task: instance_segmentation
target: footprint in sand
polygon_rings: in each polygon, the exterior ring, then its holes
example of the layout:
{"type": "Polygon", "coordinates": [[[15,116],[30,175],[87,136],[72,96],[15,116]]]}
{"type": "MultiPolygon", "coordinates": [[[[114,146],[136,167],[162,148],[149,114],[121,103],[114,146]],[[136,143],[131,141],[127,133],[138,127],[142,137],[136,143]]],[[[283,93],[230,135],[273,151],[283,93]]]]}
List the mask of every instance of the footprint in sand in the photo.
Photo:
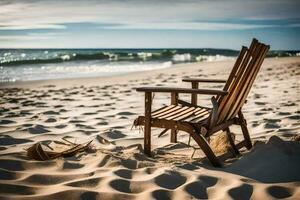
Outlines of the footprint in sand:
{"type": "Polygon", "coordinates": [[[96,112],[88,112],[86,113],[81,114],[83,115],[95,115],[99,113],[96,112]]]}
{"type": "Polygon", "coordinates": [[[166,189],[171,189],[169,190],[175,189],[180,186],[184,184],[186,181],[186,177],[181,175],[181,174],[175,171],[166,171],[166,172],[160,175],[155,178],[155,182],[157,185],[166,189]]]}
{"type": "Polygon", "coordinates": [[[271,186],[266,189],[269,194],[275,198],[281,199],[286,198],[287,198],[293,195],[293,191],[291,189],[280,186],[274,186],[276,185],[272,186],[271,186]]]}
{"type": "Polygon", "coordinates": [[[146,190],[147,190],[147,182],[139,181],[130,181],[122,179],[114,179],[116,180],[112,180],[109,184],[112,188],[118,191],[126,193],[140,193],[146,190]]]}
{"type": "Polygon", "coordinates": [[[158,189],[159,190],[154,190],[152,193],[152,197],[153,195],[154,199],[158,199],[171,200],[172,198],[172,192],[168,190],[158,189]]]}
{"type": "Polygon", "coordinates": [[[133,171],[128,169],[119,169],[117,170],[113,173],[122,178],[128,179],[132,179],[132,177],[133,171]]]}
{"type": "Polygon", "coordinates": [[[280,128],[280,124],[279,126],[276,122],[272,122],[269,121],[263,126],[267,129],[275,129],[280,128]]]}
{"type": "Polygon", "coordinates": [[[47,123],[52,123],[58,121],[54,118],[48,118],[48,119],[44,121],[47,123]]]}
{"type": "Polygon", "coordinates": [[[0,125],[4,125],[16,123],[15,121],[9,120],[4,120],[6,119],[0,121],[0,125]]]}
{"type": "Polygon", "coordinates": [[[135,115],[137,114],[132,112],[128,112],[124,111],[126,112],[120,112],[116,114],[119,115],[125,115],[126,116],[131,115],[135,115]]]}
{"type": "Polygon", "coordinates": [[[251,199],[251,198],[253,191],[253,186],[252,186],[248,184],[244,183],[242,184],[237,187],[232,188],[229,190],[228,191],[229,196],[230,196],[234,199],[251,199]]]}
{"type": "Polygon", "coordinates": [[[288,118],[294,120],[300,120],[300,115],[291,115],[293,116],[289,116],[288,118]]]}
{"type": "Polygon", "coordinates": [[[49,130],[45,129],[46,128],[42,125],[37,125],[33,127],[31,127],[27,129],[29,133],[30,132],[32,134],[40,134],[50,132],[49,130]]]}
{"type": "Polygon", "coordinates": [[[191,195],[197,199],[206,199],[208,198],[207,189],[209,187],[211,187],[217,184],[218,180],[219,179],[215,177],[203,175],[198,177],[198,181],[193,182],[188,184],[185,186],[185,190],[191,195]]]}
{"type": "Polygon", "coordinates": [[[59,115],[60,113],[59,112],[51,111],[45,111],[47,112],[43,112],[43,114],[48,115],[59,115]]]}
{"type": "Polygon", "coordinates": [[[266,105],[266,102],[253,102],[257,105],[266,105]]]}
{"type": "Polygon", "coordinates": [[[93,188],[98,186],[101,180],[103,180],[103,178],[99,177],[95,178],[91,178],[83,180],[77,181],[72,182],[65,185],[67,185],[72,187],[76,187],[80,188],[82,187],[93,188]]]}
{"type": "Polygon", "coordinates": [[[132,193],[131,187],[131,183],[129,181],[121,179],[118,179],[111,181],[109,184],[112,188],[120,192],[128,193],[132,193]]]}
{"type": "Polygon", "coordinates": [[[0,145],[5,146],[19,144],[30,142],[32,142],[32,140],[24,139],[14,138],[8,135],[4,135],[0,137],[0,145]]]}
{"type": "Polygon", "coordinates": [[[93,127],[88,125],[80,124],[75,124],[76,127],[84,129],[96,129],[93,127]]]}
{"type": "Polygon", "coordinates": [[[127,135],[124,135],[121,131],[116,130],[112,130],[105,132],[100,135],[110,139],[118,139],[123,138],[127,135]]]}
{"type": "Polygon", "coordinates": [[[60,129],[62,129],[68,126],[69,125],[63,124],[55,126],[55,128],[60,129]]]}

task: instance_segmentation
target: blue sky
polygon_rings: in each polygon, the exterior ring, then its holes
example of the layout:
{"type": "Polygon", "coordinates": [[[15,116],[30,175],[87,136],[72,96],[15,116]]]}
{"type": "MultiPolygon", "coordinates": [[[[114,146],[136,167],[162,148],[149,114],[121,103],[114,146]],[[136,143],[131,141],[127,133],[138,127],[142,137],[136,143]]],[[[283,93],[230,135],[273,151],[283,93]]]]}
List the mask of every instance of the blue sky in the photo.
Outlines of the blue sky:
{"type": "Polygon", "coordinates": [[[270,45],[272,49],[300,50],[300,16],[299,11],[300,1],[293,0],[253,0],[249,1],[235,0],[216,0],[212,1],[192,0],[165,0],[88,0],[84,1],[74,0],[59,1],[51,0],[0,0],[0,48],[224,48],[239,49],[241,45],[246,45],[255,37],[270,45]]]}

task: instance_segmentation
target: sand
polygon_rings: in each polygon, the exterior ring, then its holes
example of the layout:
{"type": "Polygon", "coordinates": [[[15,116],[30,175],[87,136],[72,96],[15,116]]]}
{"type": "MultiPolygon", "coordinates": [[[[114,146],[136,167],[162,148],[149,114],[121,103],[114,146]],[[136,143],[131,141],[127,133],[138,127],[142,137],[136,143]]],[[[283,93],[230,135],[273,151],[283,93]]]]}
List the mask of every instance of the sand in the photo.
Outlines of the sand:
{"type": "MultiPolygon", "coordinates": [[[[144,112],[144,94],[136,92],[133,88],[146,85],[186,87],[191,87],[188,83],[181,82],[182,77],[222,78],[226,79],[233,65],[233,61],[207,62],[188,64],[181,64],[168,69],[135,73],[121,76],[97,78],[39,81],[1,84],[0,97],[0,199],[161,199],[279,199],[283,198],[300,199],[300,144],[298,138],[300,134],[300,113],[299,109],[300,99],[300,56],[291,58],[270,58],[266,59],[249,96],[248,102],[243,108],[254,145],[252,151],[242,150],[242,156],[235,158],[231,156],[226,159],[224,168],[213,168],[193,142],[194,148],[187,146],[188,136],[184,131],[179,133],[177,144],[171,143],[169,133],[158,139],[159,130],[154,128],[152,139],[153,158],[144,155],[142,150],[143,132],[137,128],[131,129],[134,119],[144,112]],[[67,138],[71,141],[79,143],[94,139],[93,145],[97,150],[93,152],[84,152],[72,157],[45,161],[37,161],[28,159],[24,149],[37,142],[53,146],[57,145],[52,141],[61,141],[62,138],[67,138]],[[191,157],[195,149],[195,156],[191,157]]],[[[155,94],[153,109],[170,102],[169,94],[155,94]]],[[[200,96],[199,104],[210,106],[210,96],[200,96]]],[[[222,88],[222,84],[212,84],[202,83],[200,88],[222,88]]],[[[242,139],[242,132],[238,127],[232,129],[238,142],[242,139]]],[[[182,99],[189,99],[189,95],[182,95],[182,99]]]]}

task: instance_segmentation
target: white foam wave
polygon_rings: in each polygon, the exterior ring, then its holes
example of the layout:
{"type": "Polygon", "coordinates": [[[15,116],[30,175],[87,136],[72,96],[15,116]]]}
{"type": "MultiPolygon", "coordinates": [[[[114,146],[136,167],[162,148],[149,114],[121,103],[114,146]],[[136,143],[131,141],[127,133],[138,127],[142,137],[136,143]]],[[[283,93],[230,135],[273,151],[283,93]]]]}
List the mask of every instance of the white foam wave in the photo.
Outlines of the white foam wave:
{"type": "Polygon", "coordinates": [[[178,62],[182,62],[191,61],[192,57],[191,54],[187,53],[183,53],[185,54],[175,54],[172,59],[173,61],[178,62]]]}
{"type": "Polygon", "coordinates": [[[236,57],[232,57],[220,55],[210,55],[208,56],[204,55],[200,55],[196,57],[196,61],[200,62],[201,61],[209,61],[207,62],[216,61],[223,61],[234,60],[235,58],[236,57]]]}
{"type": "Polygon", "coordinates": [[[53,79],[72,78],[84,77],[105,76],[110,76],[135,72],[140,71],[146,71],[166,68],[172,65],[172,61],[166,62],[104,62],[91,61],[87,62],[73,62],[56,64],[40,65],[29,66],[5,67],[0,67],[0,82],[13,82],[18,81],[41,80],[53,79]]]}

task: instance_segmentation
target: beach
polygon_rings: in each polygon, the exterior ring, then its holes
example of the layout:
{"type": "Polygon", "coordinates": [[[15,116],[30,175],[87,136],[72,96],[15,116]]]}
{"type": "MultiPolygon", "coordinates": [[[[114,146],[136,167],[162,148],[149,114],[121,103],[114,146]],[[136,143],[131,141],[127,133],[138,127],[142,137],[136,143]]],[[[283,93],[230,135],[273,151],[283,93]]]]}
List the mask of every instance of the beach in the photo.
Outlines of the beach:
{"type": "MultiPolygon", "coordinates": [[[[144,115],[144,93],[136,92],[135,88],[145,86],[192,87],[189,83],[181,82],[182,78],[190,77],[203,78],[227,79],[235,60],[176,64],[168,68],[101,77],[81,78],[0,83],[0,199],[162,199],[291,199],[300,199],[300,140],[300,56],[296,57],[269,58],[265,60],[243,108],[254,147],[249,151],[243,148],[241,156],[227,158],[223,168],[213,168],[194,141],[192,147],[186,146],[189,138],[188,133],[178,132],[178,143],[170,143],[170,133],[158,138],[161,129],[152,129],[152,143],[153,157],[147,157],[143,152],[143,130],[139,127],[134,127],[133,122],[140,115],[144,115]],[[95,151],[83,152],[71,157],[42,161],[33,160],[27,157],[25,149],[38,142],[54,147],[64,138],[75,143],[83,143],[91,140],[95,151]]],[[[170,103],[170,94],[156,93],[153,102],[153,110],[170,103]]],[[[210,95],[199,95],[198,104],[211,107],[210,95]]],[[[199,88],[212,89],[222,89],[223,84],[201,83],[199,88]]],[[[232,128],[236,141],[242,141],[242,133],[238,126],[232,128]]],[[[190,101],[190,95],[179,95],[184,100],[190,101]]],[[[224,151],[215,146],[214,151],[224,151]]]]}

